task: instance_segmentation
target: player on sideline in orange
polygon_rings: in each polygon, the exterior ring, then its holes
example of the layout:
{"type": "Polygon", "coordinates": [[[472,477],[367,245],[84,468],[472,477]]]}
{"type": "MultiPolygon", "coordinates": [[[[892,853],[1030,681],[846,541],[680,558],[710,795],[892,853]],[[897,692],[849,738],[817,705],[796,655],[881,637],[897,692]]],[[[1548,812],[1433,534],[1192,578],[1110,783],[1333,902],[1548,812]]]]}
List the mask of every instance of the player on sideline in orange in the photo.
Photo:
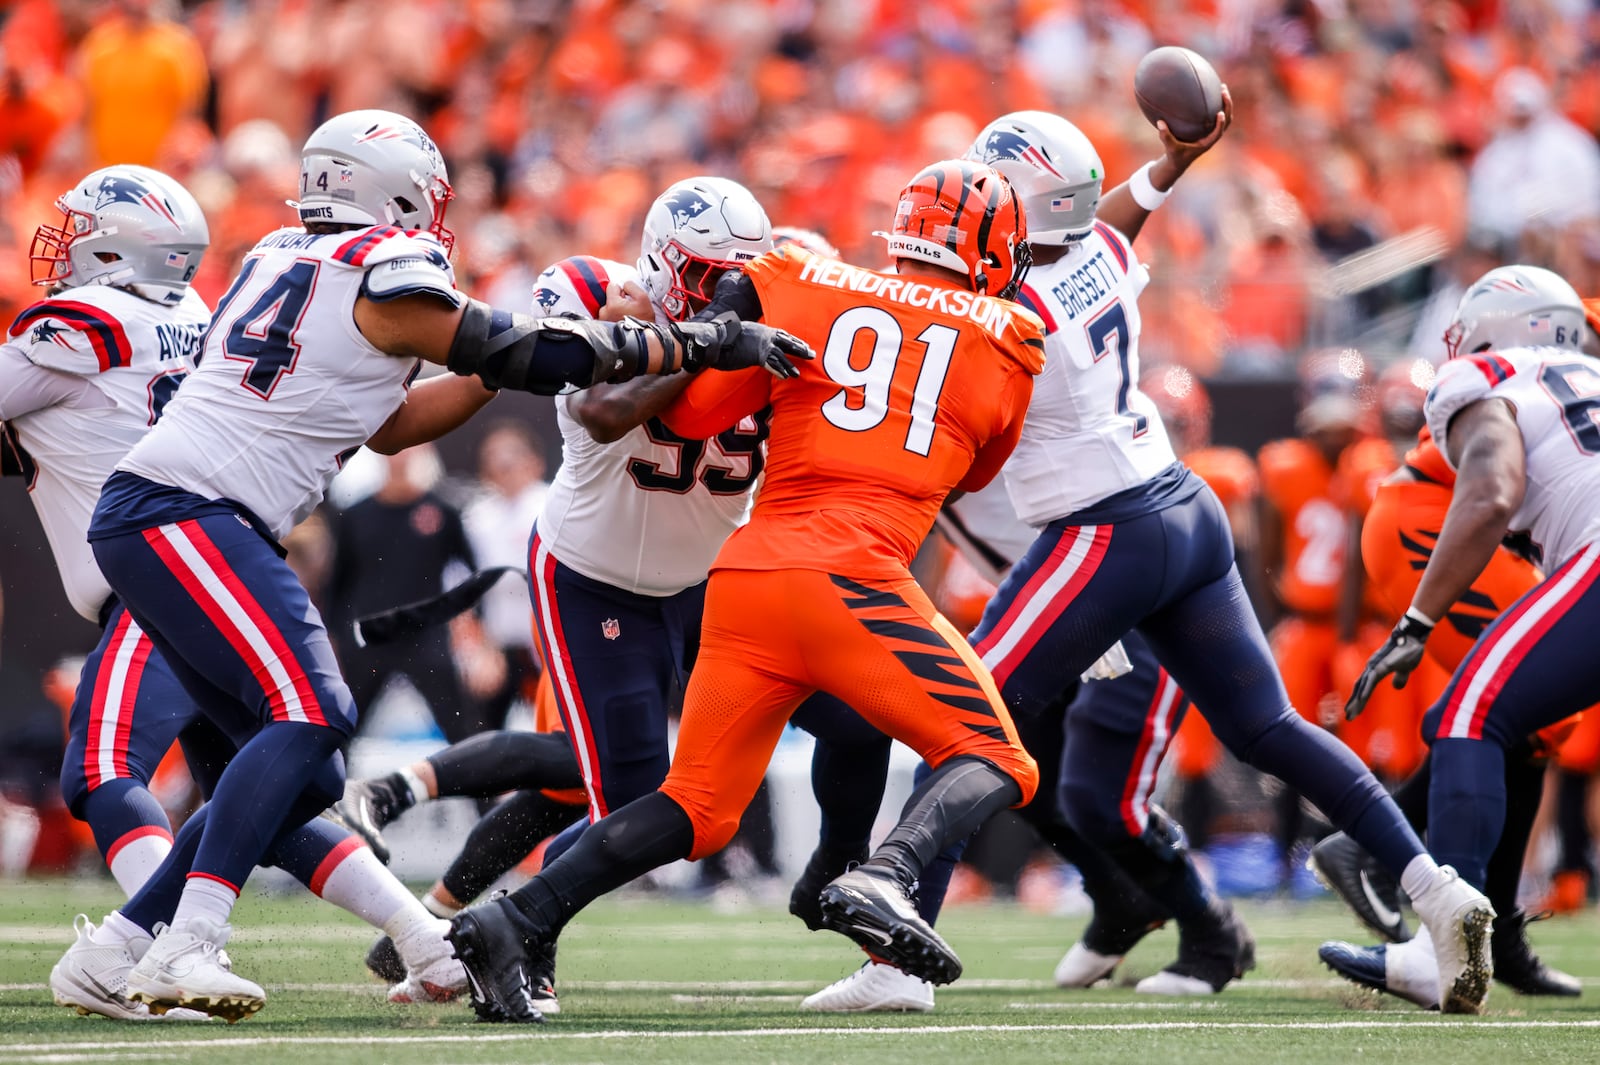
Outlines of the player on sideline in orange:
{"type": "Polygon", "coordinates": [[[711,570],[698,664],[690,679],[673,765],[661,789],[595,822],[569,851],[511,896],[457,916],[450,935],[472,981],[474,1007],[481,1019],[535,1024],[543,1019],[529,998],[528,977],[568,920],[593,899],[664,863],[711,854],[729,841],[792,711],[813,691],[829,692],[920,754],[935,770],[914,793],[900,822],[867,863],[834,880],[821,893],[824,922],[895,965],[940,985],[960,976],[960,959],[917,914],[908,893],[926,863],[1000,809],[1029,801],[1038,786],[1038,767],[1022,747],[988,670],[911,577],[909,565],[947,494],[986,486],[1013,451],[1043,358],[1042,324],[1011,300],[1030,261],[1023,210],[1005,179],[985,164],[951,160],[926,167],[903,189],[888,241],[897,274],[864,270],[787,245],[724,277],[707,315],[735,313],[789,330],[821,353],[778,388],[768,374],[707,374],[662,415],[672,431],[697,439],[710,436],[769,404],[773,409],[767,473],[749,522],[730,537],[711,570]]]}

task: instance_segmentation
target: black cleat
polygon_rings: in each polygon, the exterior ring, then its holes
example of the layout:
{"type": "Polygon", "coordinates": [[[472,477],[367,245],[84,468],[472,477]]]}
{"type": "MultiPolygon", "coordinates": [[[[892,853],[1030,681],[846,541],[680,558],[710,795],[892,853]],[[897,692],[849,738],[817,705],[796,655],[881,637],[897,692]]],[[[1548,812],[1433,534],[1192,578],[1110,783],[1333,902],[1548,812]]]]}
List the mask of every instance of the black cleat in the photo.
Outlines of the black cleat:
{"type": "Polygon", "coordinates": [[[1507,915],[1495,917],[1491,939],[1494,979],[1522,995],[1576,997],[1582,994],[1582,982],[1572,975],[1550,968],[1534,953],[1526,934],[1526,926],[1532,920],[1520,909],[1507,915]]]}
{"type": "Polygon", "coordinates": [[[347,782],[343,797],[331,808],[337,819],[362,838],[381,862],[388,865],[391,853],[381,830],[414,804],[407,789],[395,773],[388,777],[347,782]]]}
{"type": "Polygon", "coordinates": [[[543,1023],[545,1017],[534,1004],[529,973],[534,963],[528,956],[525,940],[511,914],[513,908],[509,900],[499,899],[462,912],[452,919],[445,937],[453,946],[455,957],[463,963],[471,992],[472,1005],[478,1020],[491,1023],[543,1023]]]}
{"type": "Polygon", "coordinates": [[[820,931],[827,927],[823,919],[820,901],[821,890],[832,880],[865,861],[867,856],[864,852],[841,857],[819,846],[810,857],[804,871],[794,884],[789,901],[788,912],[801,919],[810,931],[820,931]]]}
{"type": "Polygon", "coordinates": [[[1313,846],[1307,863],[1319,879],[1351,908],[1362,923],[1385,941],[1396,943],[1409,941],[1413,935],[1401,911],[1401,895],[1398,882],[1357,843],[1343,832],[1336,832],[1313,846]]]}
{"type": "Polygon", "coordinates": [[[1219,992],[1228,984],[1256,967],[1254,938],[1232,908],[1225,903],[1218,903],[1222,911],[1198,927],[1180,923],[1179,957],[1160,972],[1139,982],[1135,989],[1141,992],[1163,994],[1203,994],[1219,992]]]}
{"type": "Polygon", "coordinates": [[[543,1016],[559,1015],[560,1009],[555,984],[556,945],[552,942],[545,950],[531,951],[528,963],[530,978],[530,996],[535,1007],[543,1016]]]}
{"type": "Polygon", "coordinates": [[[398,984],[407,979],[408,971],[397,950],[391,937],[382,934],[373,944],[366,956],[365,965],[372,974],[387,985],[398,984]]]}
{"type": "Polygon", "coordinates": [[[1086,948],[1102,955],[1113,956],[1125,956],[1148,934],[1163,927],[1171,915],[1150,897],[1141,892],[1139,898],[1127,899],[1120,897],[1103,904],[1097,899],[1089,922],[1082,933],[1081,940],[1086,948]]]}
{"type": "Polygon", "coordinates": [[[852,938],[873,957],[938,986],[958,980],[963,968],[958,956],[918,914],[903,885],[886,870],[864,865],[839,876],[821,890],[819,902],[824,926],[852,938]]]}

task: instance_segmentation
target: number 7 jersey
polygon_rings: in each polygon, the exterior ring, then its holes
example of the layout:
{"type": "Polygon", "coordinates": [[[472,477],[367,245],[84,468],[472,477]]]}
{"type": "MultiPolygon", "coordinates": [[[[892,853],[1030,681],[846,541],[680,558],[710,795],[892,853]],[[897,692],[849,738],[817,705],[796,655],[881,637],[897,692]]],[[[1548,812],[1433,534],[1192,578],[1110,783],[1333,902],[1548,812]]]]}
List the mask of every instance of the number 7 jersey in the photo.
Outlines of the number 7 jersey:
{"type": "Polygon", "coordinates": [[[1453,416],[1481,398],[1501,398],[1511,403],[1525,449],[1526,491],[1521,505],[1511,519],[1510,532],[1531,536],[1535,564],[1552,572],[1585,545],[1600,539],[1600,361],[1565,348],[1542,347],[1514,349],[1457,357],[1443,366],[1424,404],[1428,427],[1449,462],[1448,430],[1453,416]]]}
{"type": "Polygon", "coordinates": [[[950,490],[977,490],[992,480],[1014,447],[1042,359],[1041,326],[1031,312],[1016,304],[924,279],[866,270],[808,253],[790,244],[742,267],[759,296],[763,321],[805,339],[818,357],[798,364],[799,377],[780,382],[764,370],[704,374],[662,416],[669,427],[690,437],[706,436],[770,402],[773,411],[766,473],[749,522],[729,538],[712,569],[810,569],[861,578],[902,578],[950,490]]]}
{"type": "Polygon", "coordinates": [[[1056,262],[1034,265],[1018,299],[1042,318],[1046,329],[1046,366],[1037,380],[1023,435],[1004,476],[1018,517],[1037,528],[1144,483],[1177,461],[1153,401],[1138,390],[1140,317],[1137,300],[1149,277],[1126,238],[1101,221],[1087,236],[1071,245],[1056,262]]]}

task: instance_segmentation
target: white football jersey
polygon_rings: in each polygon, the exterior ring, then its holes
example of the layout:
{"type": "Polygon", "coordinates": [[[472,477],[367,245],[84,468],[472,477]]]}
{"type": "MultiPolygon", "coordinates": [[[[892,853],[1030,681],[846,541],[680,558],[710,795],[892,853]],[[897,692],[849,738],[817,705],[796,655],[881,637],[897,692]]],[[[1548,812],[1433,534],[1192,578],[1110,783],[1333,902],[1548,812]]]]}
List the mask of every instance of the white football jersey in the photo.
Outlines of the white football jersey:
{"type": "Polygon", "coordinates": [[[1057,262],[1032,267],[1018,300],[1039,315],[1046,325],[1045,370],[1035,378],[1033,394],[1018,446],[1005,468],[1005,480],[1017,515],[1036,528],[1143,483],[1177,461],[1154,403],[1138,389],[1140,317],[1137,300],[1149,278],[1125,237],[1100,221],[1088,236],[1070,246],[1057,262]]]}
{"type": "Polygon", "coordinates": [[[998,585],[1006,572],[1028,549],[1038,537],[1038,532],[1018,518],[1003,479],[997,478],[983,489],[964,495],[943,507],[936,518],[935,527],[958,549],[969,564],[989,583],[998,585]]]}
{"type": "Polygon", "coordinates": [[[117,469],[211,499],[226,499],[247,507],[279,539],[318,505],[344,457],[367,441],[398,409],[421,363],[384,354],[362,337],[353,320],[354,303],[363,292],[378,299],[429,291],[458,302],[452,269],[441,245],[430,234],[377,225],[366,229],[319,235],[287,228],[266,236],[246,257],[240,272],[218,306],[196,370],[160,422],[117,469]]]}
{"type": "Polygon", "coordinates": [[[1425,411],[1431,432],[1448,458],[1447,435],[1451,418],[1466,406],[1490,395],[1512,403],[1526,452],[1526,494],[1510,523],[1512,533],[1529,537],[1533,559],[1549,573],[1584,546],[1600,538],[1600,361],[1567,349],[1538,346],[1460,357],[1444,364],[1426,400],[1425,411]]]}
{"type": "MultiPolygon", "coordinates": [[[[4,343],[6,359],[25,358],[31,366],[72,377],[56,381],[69,386],[70,398],[21,412],[0,410],[33,463],[29,492],[50,544],[69,599],[77,612],[93,621],[111,593],[94,560],[86,534],[102,486],[115,467],[147,433],[190,370],[210,316],[208,306],[190,289],[176,306],[163,306],[120,288],[94,285],[72,288],[28,307],[10,326],[4,343]]],[[[13,375],[28,368],[19,364],[3,371],[13,375]]]]}
{"type": "MultiPolygon", "coordinates": [[[[764,466],[765,418],[749,418],[710,441],[693,441],[675,435],[656,418],[610,443],[597,443],[569,411],[575,396],[556,396],[555,407],[563,442],[563,455],[537,525],[540,541],[555,559],[582,575],[635,594],[666,597],[703,581],[724,540],[748,518],[752,490],[764,466]]],[[[603,302],[607,283],[638,280],[633,266],[580,256],[553,265],[536,280],[533,314],[572,314],[592,319],[603,302]]]]}

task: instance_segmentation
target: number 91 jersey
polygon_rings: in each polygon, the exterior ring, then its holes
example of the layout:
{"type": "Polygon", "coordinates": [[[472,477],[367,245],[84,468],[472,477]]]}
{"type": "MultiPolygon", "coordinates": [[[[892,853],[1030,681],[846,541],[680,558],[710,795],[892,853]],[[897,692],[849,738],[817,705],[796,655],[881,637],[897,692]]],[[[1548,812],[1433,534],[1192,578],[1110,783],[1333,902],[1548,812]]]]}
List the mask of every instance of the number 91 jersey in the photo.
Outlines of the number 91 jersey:
{"type": "MultiPolygon", "coordinates": [[[[751,489],[762,473],[768,414],[762,410],[709,440],[691,440],[674,433],[655,417],[611,443],[598,443],[570,412],[576,395],[555,396],[556,415],[563,440],[563,456],[537,523],[540,544],[561,563],[587,577],[635,594],[666,597],[705,580],[712,561],[730,533],[748,519],[751,489]]],[[[608,285],[638,280],[632,266],[579,255],[553,264],[535,280],[533,314],[596,318],[605,303],[608,285]]]]}
{"type": "Polygon", "coordinates": [[[1125,238],[1103,222],[1096,222],[1089,234],[1069,247],[1057,262],[1033,265],[1018,300],[1041,318],[1046,327],[1045,368],[1035,382],[1034,393],[1017,449],[1004,472],[1017,516],[1036,528],[1147,481],[1177,461],[1154,403],[1138,389],[1139,295],[1148,282],[1148,273],[1125,238]]]}
{"type": "Polygon", "coordinates": [[[1521,505],[1510,521],[1511,532],[1529,534],[1536,557],[1532,560],[1548,572],[1554,570],[1585,545],[1600,538],[1600,361],[1567,349],[1542,347],[1514,349],[1460,357],[1444,365],[1424,404],[1428,425],[1447,461],[1450,449],[1447,434],[1453,416],[1475,401],[1489,397],[1505,399],[1512,405],[1525,448],[1526,492],[1521,505]]]}
{"type": "Polygon", "coordinates": [[[366,340],[355,325],[353,309],[358,296],[378,301],[426,292],[459,306],[452,270],[442,247],[431,235],[386,225],[321,235],[287,228],[266,236],[252,249],[212,317],[197,368],[156,426],[117,468],[210,499],[225,499],[245,506],[279,539],[316,507],[345,457],[368,440],[398,410],[421,363],[384,354],[366,340]]]}

